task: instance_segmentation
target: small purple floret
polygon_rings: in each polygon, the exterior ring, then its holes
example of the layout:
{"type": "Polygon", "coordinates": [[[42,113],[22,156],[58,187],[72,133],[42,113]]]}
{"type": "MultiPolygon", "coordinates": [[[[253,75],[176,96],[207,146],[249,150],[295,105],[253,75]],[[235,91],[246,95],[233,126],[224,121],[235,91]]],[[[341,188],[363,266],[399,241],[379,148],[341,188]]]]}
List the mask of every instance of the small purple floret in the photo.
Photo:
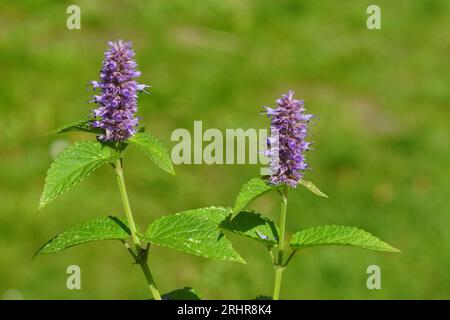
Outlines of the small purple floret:
{"type": "Polygon", "coordinates": [[[265,107],[266,111],[265,113],[271,120],[271,132],[278,131],[278,144],[272,143],[271,139],[268,139],[268,149],[266,155],[271,156],[278,154],[278,159],[271,158],[271,169],[272,173],[269,179],[269,183],[275,185],[285,184],[292,187],[296,187],[298,183],[303,177],[304,172],[308,167],[305,159],[304,152],[310,149],[310,143],[305,140],[307,136],[308,123],[313,115],[305,114],[304,101],[293,99],[294,92],[290,91],[276,101],[276,108],[265,107]]]}
{"type": "Polygon", "coordinates": [[[94,118],[93,127],[104,129],[104,133],[98,136],[98,139],[102,141],[122,141],[127,139],[136,133],[136,128],[139,120],[135,115],[137,111],[137,93],[144,90],[149,86],[141,84],[138,84],[134,79],[140,76],[140,72],[136,70],[137,65],[134,59],[135,54],[132,48],[131,42],[124,42],[120,40],[116,42],[108,42],[109,47],[105,54],[105,56],[100,74],[100,81],[92,81],[91,84],[94,90],[99,89],[100,95],[94,95],[92,101],[98,105],[98,108],[93,111],[94,118]]]}

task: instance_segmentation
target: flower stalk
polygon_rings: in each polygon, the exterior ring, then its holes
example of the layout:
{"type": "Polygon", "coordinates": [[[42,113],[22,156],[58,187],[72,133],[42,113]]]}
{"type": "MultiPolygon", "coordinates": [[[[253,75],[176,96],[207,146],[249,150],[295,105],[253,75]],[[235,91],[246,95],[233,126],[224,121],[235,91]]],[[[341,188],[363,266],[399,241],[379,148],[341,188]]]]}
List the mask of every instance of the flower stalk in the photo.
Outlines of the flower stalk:
{"type": "Polygon", "coordinates": [[[129,250],[132,255],[136,260],[136,263],[140,265],[148,284],[148,286],[155,300],[161,300],[161,296],[157,288],[147,262],[149,245],[146,249],[142,248],[135,222],[131,209],[127,193],[123,172],[123,157],[115,161],[114,167],[121,197],[124,207],[125,213],[131,234],[133,243],[136,250],[135,254],[130,247],[129,250]]]}
{"type": "Polygon", "coordinates": [[[287,208],[287,193],[288,189],[285,185],[281,192],[282,200],[281,204],[280,221],[280,232],[278,250],[278,258],[277,262],[275,266],[275,280],[273,296],[273,300],[279,300],[281,287],[282,277],[283,272],[285,267],[283,260],[284,253],[286,224],[287,208]]]}

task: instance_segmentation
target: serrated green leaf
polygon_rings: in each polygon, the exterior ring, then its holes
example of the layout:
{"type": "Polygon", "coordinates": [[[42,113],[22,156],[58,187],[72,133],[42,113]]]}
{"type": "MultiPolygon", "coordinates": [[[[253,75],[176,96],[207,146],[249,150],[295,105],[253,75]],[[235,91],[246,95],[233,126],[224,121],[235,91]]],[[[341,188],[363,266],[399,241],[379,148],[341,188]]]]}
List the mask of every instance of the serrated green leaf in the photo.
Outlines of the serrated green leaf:
{"type": "Polygon", "coordinates": [[[223,235],[219,228],[219,224],[229,215],[230,211],[224,208],[212,207],[191,210],[159,218],[149,225],[145,235],[145,239],[156,245],[161,245],[191,254],[222,261],[230,261],[246,263],[233,248],[230,241],[223,235]]]}
{"type": "Polygon", "coordinates": [[[309,181],[301,179],[299,182],[299,183],[315,194],[322,197],[328,198],[328,196],[320,190],[319,189],[316,185],[309,181]]]}
{"type": "Polygon", "coordinates": [[[159,140],[150,134],[145,132],[137,132],[136,134],[128,139],[128,142],[141,150],[158,166],[165,171],[171,174],[175,175],[175,173],[168,150],[166,148],[159,140]]]}
{"type": "Polygon", "coordinates": [[[269,247],[272,247],[278,243],[278,235],[277,228],[274,222],[258,213],[247,211],[242,211],[232,219],[229,217],[221,223],[221,228],[232,232],[255,240],[269,247]]]}
{"type": "Polygon", "coordinates": [[[267,192],[277,189],[277,187],[272,186],[268,185],[265,181],[259,178],[253,178],[243,185],[236,199],[235,204],[233,210],[233,217],[245,208],[251,201],[267,192]]]}
{"type": "Polygon", "coordinates": [[[125,240],[130,236],[130,232],[125,222],[118,218],[110,216],[88,221],[70,228],[54,237],[38,250],[35,255],[56,253],[70,247],[84,243],[101,240],[125,240]]]}
{"type": "Polygon", "coordinates": [[[326,225],[303,230],[293,235],[289,245],[295,250],[305,247],[317,245],[347,245],[372,250],[376,251],[399,252],[399,250],[382,241],[382,240],[363,230],[355,227],[335,225],[326,225]]]}
{"type": "Polygon", "coordinates": [[[177,289],[163,295],[162,298],[164,300],[201,300],[199,296],[194,289],[189,287],[186,287],[181,289],[177,289]]]}
{"type": "Polygon", "coordinates": [[[93,133],[98,134],[102,133],[102,129],[92,127],[92,120],[80,120],[62,126],[50,132],[52,134],[59,133],[63,133],[75,131],[80,131],[93,133]]]}
{"type": "Polygon", "coordinates": [[[96,169],[102,165],[118,158],[119,156],[113,149],[104,146],[98,142],[89,142],[85,141],[74,144],[68,147],[59,154],[48,170],[46,178],[43,192],[41,196],[39,209],[41,209],[63,192],[72,187],[92,173],[96,169]]]}

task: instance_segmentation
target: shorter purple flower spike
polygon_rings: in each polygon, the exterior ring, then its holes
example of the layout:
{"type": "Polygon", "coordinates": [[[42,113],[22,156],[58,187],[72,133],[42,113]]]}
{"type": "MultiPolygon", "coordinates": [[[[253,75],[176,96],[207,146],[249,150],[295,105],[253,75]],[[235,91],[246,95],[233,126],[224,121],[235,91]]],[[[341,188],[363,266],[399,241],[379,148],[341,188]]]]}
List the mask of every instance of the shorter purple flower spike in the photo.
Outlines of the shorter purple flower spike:
{"type": "Polygon", "coordinates": [[[272,173],[268,181],[274,185],[284,184],[295,188],[303,176],[303,171],[308,168],[305,158],[304,152],[310,149],[310,143],[305,140],[307,136],[308,123],[313,115],[305,114],[304,101],[294,99],[294,92],[290,91],[276,101],[277,107],[273,108],[265,107],[265,113],[271,120],[271,131],[278,133],[278,143],[274,143],[273,139],[268,139],[268,148],[266,155],[271,156],[271,163],[270,167],[272,173]],[[278,160],[272,158],[278,154],[278,160]]]}
{"type": "Polygon", "coordinates": [[[137,65],[134,59],[135,54],[132,48],[131,42],[124,42],[120,40],[116,42],[108,42],[109,47],[105,54],[105,56],[100,74],[100,81],[92,81],[91,84],[94,90],[99,89],[101,93],[100,95],[94,95],[92,101],[98,105],[98,108],[93,111],[94,118],[93,127],[104,129],[104,134],[99,135],[98,139],[102,141],[123,141],[135,134],[138,123],[138,119],[135,115],[137,111],[137,93],[144,90],[149,86],[137,83],[134,79],[140,76],[140,72],[136,70],[137,65]]]}

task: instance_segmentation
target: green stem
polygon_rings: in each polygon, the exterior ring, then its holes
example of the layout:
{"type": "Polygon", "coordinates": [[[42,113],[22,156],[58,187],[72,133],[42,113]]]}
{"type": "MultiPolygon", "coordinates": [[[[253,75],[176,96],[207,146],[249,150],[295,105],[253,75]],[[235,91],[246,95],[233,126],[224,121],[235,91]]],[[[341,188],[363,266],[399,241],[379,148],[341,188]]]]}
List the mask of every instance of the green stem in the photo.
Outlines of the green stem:
{"type": "Polygon", "coordinates": [[[126,189],[121,158],[121,159],[116,160],[114,167],[115,168],[116,176],[126,216],[129,226],[133,242],[135,246],[136,250],[137,263],[139,264],[143,272],[148,284],[150,290],[155,300],[161,300],[161,296],[157,288],[147,263],[146,254],[147,254],[146,249],[142,248],[139,238],[137,234],[137,230],[136,226],[131,209],[126,189]]]}
{"type": "Polygon", "coordinates": [[[282,279],[283,268],[279,266],[276,266],[275,269],[275,282],[274,287],[273,300],[279,300],[280,294],[281,285],[282,279]]]}
{"type": "Polygon", "coordinates": [[[280,235],[279,239],[278,260],[277,264],[275,267],[275,280],[273,296],[273,300],[279,300],[281,287],[282,278],[282,274],[284,270],[283,262],[283,258],[285,242],[286,217],[287,209],[287,187],[284,187],[281,193],[282,195],[281,211],[280,216],[280,235]]]}
{"type": "Polygon", "coordinates": [[[157,288],[156,287],[155,283],[146,260],[141,259],[139,262],[139,266],[140,265],[148,284],[148,286],[155,300],[162,300],[161,296],[157,288]]]}
{"type": "Polygon", "coordinates": [[[123,203],[126,216],[128,222],[132,237],[133,242],[136,246],[140,248],[140,241],[137,235],[137,230],[136,226],[131,209],[126,189],[123,172],[122,163],[122,159],[117,159],[115,165],[116,177],[119,187],[121,198],[123,203]]]}

